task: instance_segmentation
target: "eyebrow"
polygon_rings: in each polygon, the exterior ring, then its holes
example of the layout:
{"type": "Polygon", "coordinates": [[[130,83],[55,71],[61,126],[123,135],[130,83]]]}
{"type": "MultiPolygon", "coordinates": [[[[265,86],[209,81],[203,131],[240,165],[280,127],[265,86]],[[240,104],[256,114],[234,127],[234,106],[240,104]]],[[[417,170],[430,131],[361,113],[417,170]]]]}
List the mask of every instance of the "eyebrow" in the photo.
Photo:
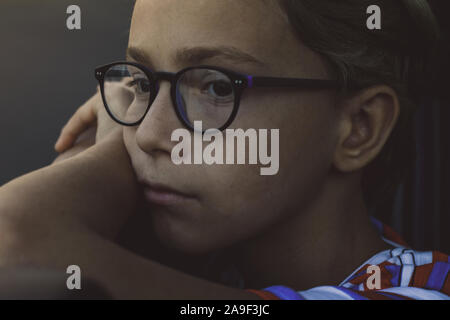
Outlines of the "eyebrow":
{"type": "MultiPolygon", "coordinates": [[[[239,63],[252,64],[259,67],[266,67],[266,64],[251,55],[240,50],[234,47],[222,46],[216,47],[195,47],[189,48],[187,47],[179,49],[172,58],[174,62],[184,65],[198,65],[207,59],[222,58],[235,63],[239,63]]],[[[126,54],[127,60],[133,60],[147,65],[152,68],[154,68],[151,57],[143,50],[137,47],[128,47],[126,54]]]]}

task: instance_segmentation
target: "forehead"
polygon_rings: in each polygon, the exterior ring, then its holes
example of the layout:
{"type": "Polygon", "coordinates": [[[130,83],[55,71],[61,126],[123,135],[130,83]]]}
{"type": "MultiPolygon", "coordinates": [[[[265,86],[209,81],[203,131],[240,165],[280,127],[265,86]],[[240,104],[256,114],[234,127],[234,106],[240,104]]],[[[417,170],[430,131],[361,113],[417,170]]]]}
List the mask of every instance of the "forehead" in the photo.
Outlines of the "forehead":
{"type": "Polygon", "coordinates": [[[300,66],[301,71],[309,72],[308,67],[312,63],[307,59],[314,58],[312,52],[302,45],[291,31],[287,18],[275,0],[137,0],[133,16],[130,37],[130,46],[139,48],[147,52],[154,62],[161,68],[169,68],[167,57],[173,55],[179,48],[200,47],[222,47],[227,46],[237,48],[253,56],[277,70],[283,69],[292,70],[292,64],[300,60],[307,61],[304,66],[300,66]]]}

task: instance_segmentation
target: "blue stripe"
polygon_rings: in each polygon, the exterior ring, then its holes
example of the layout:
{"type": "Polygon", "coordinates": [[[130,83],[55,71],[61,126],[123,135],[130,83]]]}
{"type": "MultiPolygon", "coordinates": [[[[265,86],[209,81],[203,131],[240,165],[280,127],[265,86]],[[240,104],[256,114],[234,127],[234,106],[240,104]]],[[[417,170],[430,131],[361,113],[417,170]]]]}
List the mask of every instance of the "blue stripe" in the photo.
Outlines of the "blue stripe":
{"type": "Polygon", "coordinates": [[[401,267],[400,266],[392,265],[386,265],[385,267],[388,272],[392,275],[392,279],[391,277],[390,281],[393,287],[397,287],[400,286],[400,271],[401,267]]]}
{"type": "Polygon", "coordinates": [[[370,300],[366,297],[362,296],[358,294],[354,291],[350,289],[344,288],[346,287],[342,287],[332,286],[335,288],[342,291],[350,296],[355,300],[370,300]]]}
{"type": "Polygon", "coordinates": [[[354,274],[351,278],[348,279],[347,283],[348,283],[356,278],[361,276],[365,274],[367,274],[367,267],[366,269],[362,269],[359,273],[354,274]]]}
{"type": "Polygon", "coordinates": [[[383,236],[383,223],[382,225],[381,221],[377,220],[375,217],[371,216],[370,215],[370,219],[372,223],[376,228],[381,236],[382,234],[383,236]]]}
{"type": "Polygon", "coordinates": [[[292,289],[285,286],[278,285],[276,286],[271,286],[264,289],[263,290],[267,291],[272,293],[278,297],[283,300],[304,300],[306,299],[297,292],[292,289]]]}
{"type": "Polygon", "coordinates": [[[405,300],[407,299],[398,296],[392,295],[388,293],[377,291],[376,292],[376,293],[387,297],[388,298],[394,300],[405,300]]]}
{"type": "Polygon", "coordinates": [[[248,76],[247,78],[248,82],[247,84],[248,88],[252,88],[253,86],[253,78],[252,76],[248,76]]]}
{"type": "Polygon", "coordinates": [[[435,262],[431,273],[425,286],[425,288],[426,288],[439,291],[441,290],[444,284],[444,282],[450,269],[450,264],[445,262],[435,262]]]}

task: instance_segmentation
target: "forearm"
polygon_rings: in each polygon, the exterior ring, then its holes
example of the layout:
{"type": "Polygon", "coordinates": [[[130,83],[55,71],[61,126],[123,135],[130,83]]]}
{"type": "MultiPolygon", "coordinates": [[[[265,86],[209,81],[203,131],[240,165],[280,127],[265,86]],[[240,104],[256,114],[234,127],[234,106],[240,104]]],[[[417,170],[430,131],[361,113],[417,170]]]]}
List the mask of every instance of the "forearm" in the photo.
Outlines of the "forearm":
{"type": "Polygon", "coordinates": [[[65,273],[67,266],[75,264],[81,268],[83,277],[95,280],[115,298],[160,299],[256,299],[255,294],[217,284],[194,277],[139,256],[121,247],[112,240],[130,214],[134,213],[137,200],[138,189],[126,150],[123,145],[111,139],[106,139],[100,143],[71,158],[51,165],[16,179],[0,188],[0,267],[13,267],[23,265],[47,268],[65,273]]]}
{"type": "Polygon", "coordinates": [[[134,211],[137,200],[137,186],[127,153],[123,143],[118,143],[119,139],[112,137],[120,132],[116,132],[105,140],[73,157],[51,165],[17,178],[0,188],[0,219],[9,221],[24,228],[23,232],[31,232],[39,227],[47,228],[71,221],[77,221],[98,233],[110,237],[115,236],[129,215],[134,211]]]}
{"type": "MultiPolygon", "coordinates": [[[[38,270],[43,269],[55,270],[55,275],[57,280],[53,281],[56,288],[64,288],[67,275],[64,270],[70,265],[76,265],[80,267],[82,288],[84,283],[83,279],[90,279],[104,288],[114,299],[260,299],[253,294],[246,291],[225,286],[201,279],[192,276],[139,256],[121,247],[112,241],[104,238],[83,225],[75,221],[71,221],[67,223],[61,223],[53,229],[42,230],[36,227],[34,232],[13,235],[13,241],[5,241],[13,245],[4,245],[5,235],[0,232],[1,243],[0,248],[0,266],[12,268],[19,266],[32,266],[38,270]],[[9,250],[2,250],[5,246],[9,250]]],[[[24,293],[28,290],[26,285],[21,287],[24,293]]],[[[15,283],[10,283],[11,289],[15,289],[15,283]]]]}
{"type": "Polygon", "coordinates": [[[191,276],[134,254],[82,227],[73,226],[69,229],[56,230],[40,241],[36,242],[32,245],[27,244],[22,250],[19,245],[17,249],[21,251],[22,260],[25,264],[57,270],[61,270],[61,278],[64,279],[66,267],[73,264],[80,266],[81,271],[81,281],[83,289],[83,279],[91,279],[107,290],[114,299],[259,299],[255,295],[246,291],[225,286],[191,276]]]}
{"type": "Polygon", "coordinates": [[[95,144],[95,139],[97,128],[97,126],[95,126],[91,128],[82,133],[72,147],[64,152],[58,155],[53,162],[54,163],[60,162],[67,159],[72,157],[82,152],[95,144]]]}

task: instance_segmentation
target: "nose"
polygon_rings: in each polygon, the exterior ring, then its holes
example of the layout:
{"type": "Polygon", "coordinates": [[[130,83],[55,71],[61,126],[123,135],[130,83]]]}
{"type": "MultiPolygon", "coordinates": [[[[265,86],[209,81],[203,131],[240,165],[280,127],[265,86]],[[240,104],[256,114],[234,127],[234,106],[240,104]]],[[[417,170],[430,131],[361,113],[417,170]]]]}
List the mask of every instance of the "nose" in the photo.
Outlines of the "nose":
{"type": "Polygon", "coordinates": [[[172,149],[175,143],[171,141],[171,135],[174,130],[182,127],[182,126],[175,112],[170,93],[171,86],[170,82],[165,81],[161,81],[159,91],[153,103],[150,107],[145,117],[137,129],[136,134],[136,142],[140,149],[147,153],[152,155],[158,152],[162,152],[170,155],[172,149]]]}

